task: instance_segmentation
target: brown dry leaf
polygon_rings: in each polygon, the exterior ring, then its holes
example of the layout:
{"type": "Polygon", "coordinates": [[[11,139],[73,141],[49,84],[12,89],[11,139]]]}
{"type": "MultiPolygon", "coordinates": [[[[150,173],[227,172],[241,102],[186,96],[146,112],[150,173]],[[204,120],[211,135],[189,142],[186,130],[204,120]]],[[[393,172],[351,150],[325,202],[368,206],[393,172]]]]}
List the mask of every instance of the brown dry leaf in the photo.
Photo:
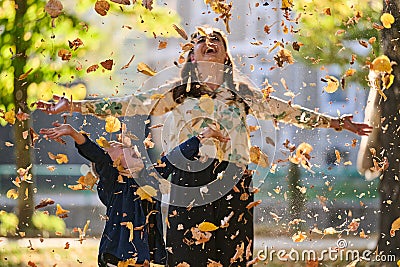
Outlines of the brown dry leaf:
{"type": "Polygon", "coordinates": [[[99,68],[98,64],[95,64],[90,66],[86,69],[87,74],[88,73],[93,72],[97,70],[99,68]]]}
{"type": "Polygon", "coordinates": [[[122,68],[121,66],[121,70],[128,68],[133,60],[134,60],[135,56],[136,55],[132,55],[132,56],[127,64],[125,64],[122,68]]]}
{"type": "Polygon", "coordinates": [[[269,164],[269,159],[267,155],[257,146],[252,146],[250,149],[250,161],[264,168],[267,168],[269,164]]]}
{"type": "Polygon", "coordinates": [[[29,119],[30,115],[28,113],[24,113],[21,109],[19,109],[16,115],[16,118],[20,121],[24,121],[28,119],[29,119]]]}
{"type": "Polygon", "coordinates": [[[59,57],[64,61],[69,61],[71,59],[72,55],[72,54],[69,50],[65,49],[60,49],[58,52],[58,57],[59,57]]]}
{"type": "Polygon", "coordinates": [[[331,10],[328,6],[328,8],[325,8],[323,9],[323,13],[329,16],[331,16],[331,10]]]}
{"type": "Polygon", "coordinates": [[[183,39],[188,40],[188,36],[184,29],[181,28],[175,24],[172,25],[175,30],[183,39]]]}
{"type": "Polygon", "coordinates": [[[200,231],[205,232],[211,232],[217,230],[219,227],[213,224],[214,223],[207,222],[204,222],[200,223],[197,227],[200,231]]]}
{"type": "Polygon", "coordinates": [[[360,40],[358,41],[360,45],[366,48],[368,48],[368,44],[369,46],[368,42],[367,42],[363,40],[360,40]]]}
{"type": "Polygon", "coordinates": [[[400,217],[398,218],[392,222],[390,233],[391,237],[394,237],[395,236],[395,232],[400,229],[400,217]]]}
{"type": "Polygon", "coordinates": [[[30,68],[28,71],[20,75],[18,79],[19,81],[22,80],[26,79],[28,75],[32,72],[33,68],[30,68]]]}
{"type": "Polygon", "coordinates": [[[38,267],[35,263],[29,260],[28,262],[28,266],[31,267],[38,267]]]}
{"type": "Polygon", "coordinates": [[[283,65],[285,62],[289,64],[293,64],[295,61],[290,51],[284,48],[281,48],[279,52],[274,56],[274,59],[278,66],[279,67],[283,67],[283,65]]]}
{"type": "Polygon", "coordinates": [[[341,162],[341,156],[339,151],[335,149],[336,161],[338,164],[341,162]]]}
{"type": "Polygon", "coordinates": [[[301,46],[305,45],[304,44],[300,42],[296,42],[296,41],[292,43],[292,47],[295,51],[299,51],[301,46]]]}
{"type": "Polygon", "coordinates": [[[219,262],[214,261],[210,259],[208,259],[207,267],[223,267],[223,265],[219,262]]]}
{"type": "Polygon", "coordinates": [[[77,183],[81,184],[85,187],[86,187],[90,190],[92,190],[95,184],[97,183],[98,179],[98,178],[94,176],[92,172],[89,171],[85,176],[81,176],[78,180],[77,183]]]}
{"type": "Polygon", "coordinates": [[[48,155],[50,159],[55,160],[57,160],[55,161],[59,164],[65,163],[69,163],[67,162],[69,161],[67,155],[63,154],[59,154],[55,155],[53,153],[49,152],[48,151],[48,155]]]}
{"type": "Polygon", "coordinates": [[[60,204],[57,204],[56,207],[57,207],[56,211],[56,215],[60,217],[61,218],[65,218],[69,216],[67,214],[71,211],[63,209],[60,204]]]}
{"type": "Polygon", "coordinates": [[[198,228],[193,227],[191,228],[192,238],[196,240],[195,243],[196,245],[203,244],[209,241],[212,235],[210,232],[203,232],[198,229],[198,228]]]}
{"type": "Polygon", "coordinates": [[[107,1],[103,0],[100,0],[96,1],[94,9],[99,15],[103,16],[107,15],[107,11],[108,12],[110,8],[110,4],[107,1]]]}
{"type": "Polygon", "coordinates": [[[70,243],[68,242],[66,242],[64,248],[65,249],[69,249],[70,247],[70,243]]]}
{"type": "Polygon", "coordinates": [[[250,209],[255,207],[259,205],[260,203],[261,205],[262,200],[256,200],[258,201],[254,201],[250,203],[245,207],[250,210],[250,209]]]}
{"type": "Polygon", "coordinates": [[[107,70],[112,70],[113,62],[113,60],[111,59],[107,59],[109,60],[106,60],[102,62],[100,62],[100,65],[107,70]]]}
{"type": "Polygon", "coordinates": [[[147,9],[151,11],[153,8],[153,0],[142,0],[142,5],[147,9]]]}
{"type": "Polygon", "coordinates": [[[146,64],[142,62],[140,62],[137,67],[137,71],[149,76],[154,76],[156,73],[156,71],[151,68],[146,64]]]}
{"type": "Polygon", "coordinates": [[[45,10],[52,18],[56,18],[57,17],[62,13],[63,7],[62,3],[58,0],[48,0],[50,1],[46,3],[45,10]]]}
{"type": "Polygon", "coordinates": [[[183,52],[188,52],[193,49],[194,45],[193,43],[186,43],[184,44],[180,44],[181,48],[183,52]]]}
{"type": "Polygon", "coordinates": [[[45,207],[49,205],[52,205],[56,202],[50,198],[48,198],[46,199],[41,200],[39,204],[35,206],[35,209],[37,209],[45,207]]]}
{"type": "Polygon", "coordinates": [[[295,242],[302,242],[308,237],[305,234],[305,232],[298,231],[300,232],[296,233],[292,236],[292,240],[295,242]]]}
{"type": "Polygon", "coordinates": [[[232,2],[228,3],[226,3],[226,0],[204,0],[205,3],[209,5],[214,12],[219,15],[219,18],[223,20],[226,27],[226,30],[229,34],[230,32],[229,20],[231,19],[232,13],[231,15],[232,2]]]}
{"type": "Polygon", "coordinates": [[[37,140],[38,142],[39,138],[39,134],[37,134],[33,128],[31,128],[29,129],[30,137],[30,141],[31,139],[30,146],[33,147],[34,147],[37,140]]]}
{"type": "Polygon", "coordinates": [[[250,239],[248,244],[246,248],[246,255],[245,257],[247,261],[251,258],[252,254],[252,241],[254,241],[250,239]]]}
{"type": "Polygon", "coordinates": [[[72,41],[72,42],[68,40],[69,46],[69,48],[75,51],[81,46],[83,45],[83,43],[81,39],[80,38],[76,38],[76,39],[72,41]]]}
{"type": "Polygon", "coordinates": [[[358,230],[359,225],[360,225],[359,221],[355,219],[353,219],[348,226],[348,230],[353,232],[358,230]]]}
{"type": "Polygon", "coordinates": [[[241,262],[242,260],[243,262],[243,255],[245,251],[243,250],[245,250],[244,246],[244,242],[240,243],[242,244],[236,246],[236,251],[234,255],[230,260],[231,263],[233,263],[237,261],[241,262]]]}
{"type": "MultiPolygon", "coordinates": [[[[129,5],[131,4],[130,0],[109,0],[112,2],[119,4],[125,5],[129,5]]],[[[135,3],[136,0],[134,0],[135,3]]]]}
{"type": "Polygon", "coordinates": [[[168,42],[164,41],[159,41],[158,48],[158,50],[161,50],[166,48],[168,44],[168,42]]]}

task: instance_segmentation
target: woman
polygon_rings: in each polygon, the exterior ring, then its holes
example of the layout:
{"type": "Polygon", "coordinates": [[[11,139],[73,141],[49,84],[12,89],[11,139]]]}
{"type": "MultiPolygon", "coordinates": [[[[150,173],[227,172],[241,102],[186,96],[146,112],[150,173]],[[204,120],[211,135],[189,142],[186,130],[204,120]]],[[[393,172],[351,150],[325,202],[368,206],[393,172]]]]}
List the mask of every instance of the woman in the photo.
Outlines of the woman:
{"type": "Polygon", "coordinates": [[[249,85],[234,79],[232,58],[229,53],[227,40],[223,33],[216,29],[201,27],[191,36],[192,46],[178,81],[159,88],[138,93],[122,98],[71,102],[64,98],[56,98],[57,104],[38,102],[38,108],[48,113],[58,113],[71,110],[100,117],[137,114],[158,115],[169,113],[164,122],[165,136],[163,143],[166,151],[171,152],[163,161],[167,160],[176,167],[172,169],[159,168],[160,173],[164,176],[172,175],[172,185],[168,219],[167,238],[168,264],[172,266],[185,262],[193,266],[206,266],[211,262],[218,262],[224,266],[245,266],[251,257],[253,234],[253,195],[251,187],[251,172],[246,169],[250,159],[249,153],[250,147],[249,130],[246,123],[246,117],[249,113],[262,120],[270,119],[293,124],[305,128],[323,127],[339,130],[345,129],[360,135],[368,135],[371,129],[367,124],[353,123],[351,115],[336,118],[317,113],[262,93],[249,85]],[[204,143],[198,142],[199,152],[189,157],[181,157],[172,149],[188,138],[195,138],[204,143]],[[204,128],[219,132],[230,140],[204,140],[204,128]],[[212,223],[214,229],[203,229],[203,222],[212,223]]]}

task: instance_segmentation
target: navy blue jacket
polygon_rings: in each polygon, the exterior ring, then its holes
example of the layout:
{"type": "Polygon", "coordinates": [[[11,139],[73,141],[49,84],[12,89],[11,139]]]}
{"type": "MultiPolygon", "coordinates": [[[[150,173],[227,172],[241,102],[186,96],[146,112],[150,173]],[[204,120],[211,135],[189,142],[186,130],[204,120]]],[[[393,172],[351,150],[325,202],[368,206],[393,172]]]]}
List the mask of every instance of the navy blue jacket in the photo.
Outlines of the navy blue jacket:
{"type": "Polygon", "coordinates": [[[106,207],[106,211],[107,219],[100,243],[99,251],[99,255],[106,253],[110,254],[121,260],[125,260],[137,257],[137,262],[142,263],[146,260],[160,264],[164,264],[166,257],[165,245],[163,239],[163,235],[160,202],[154,199],[151,204],[146,200],[142,200],[135,193],[139,187],[134,178],[130,178],[124,177],[124,184],[117,181],[119,174],[117,169],[113,166],[113,162],[108,154],[95,143],[86,137],[86,142],[80,145],[76,144],[75,145],[82,156],[95,164],[95,170],[100,178],[97,187],[98,195],[101,201],[106,207]],[[132,222],[134,228],[139,229],[134,231],[133,236],[133,240],[129,243],[130,231],[125,223],[132,222]],[[146,217],[150,211],[158,211],[151,215],[153,223],[146,224],[146,217]]]}

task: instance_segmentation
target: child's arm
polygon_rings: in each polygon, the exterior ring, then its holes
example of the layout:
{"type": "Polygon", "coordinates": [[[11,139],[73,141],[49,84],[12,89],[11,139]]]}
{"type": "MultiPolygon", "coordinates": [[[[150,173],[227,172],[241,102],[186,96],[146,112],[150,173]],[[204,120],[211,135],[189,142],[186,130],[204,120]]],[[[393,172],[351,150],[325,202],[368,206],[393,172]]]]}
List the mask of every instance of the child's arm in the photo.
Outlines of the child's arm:
{"type": "Polygon", "coordinates": [[[183,155],[186,159],[191,160],[195,160],[195,157],[198,155],[199,151],[200,144],[204,142],[208,138],[215,138],[221,142],[225,142],[229,141],[229,137],[223,136],[221,131],[216,131],[209,127],[205,127],[199,135],[190,138],[181,144],[166,155],[161,158],[161,162],[164,163],[164,167],[155,167],[158,172],[165,178],[169,176],[175,168],[173,163],[171,163],[169,159],[177,158],[183,155]]]}
{"type": "Polygon", "coordinates": [[[45,135],[48,138],[55,140],[59,139],[63,136],[69,136],[74,139],[75,142],[79,145],[83,144],[86,140],[85,136],[72,127],[71,125],[67,124],[61,124],[57,122],[53,123],[54,128],[44,128],[40,130],[40,133],[45,135]]]}

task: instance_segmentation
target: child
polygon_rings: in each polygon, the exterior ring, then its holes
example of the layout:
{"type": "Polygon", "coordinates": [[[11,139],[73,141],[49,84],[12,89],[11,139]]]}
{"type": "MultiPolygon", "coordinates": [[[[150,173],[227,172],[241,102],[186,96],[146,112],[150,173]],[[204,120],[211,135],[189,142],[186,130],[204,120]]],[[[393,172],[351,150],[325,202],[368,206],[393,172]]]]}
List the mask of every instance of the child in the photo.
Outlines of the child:
{"type": "Polygon", "coordinates": [[[40,133],[51,139],[57,140],[64,136],[69,136],[73,138],[79,153],[94,164],[94,169],[100,179],[97,186],[98,195],[101,201],[107,208],[107,219],[100,243],[98,259],[98,265],[102,267],[118,265],[120,261],[129,262],[130,266],[150,266],[150,262],[158,264],[165,264],[166,254],[163,236],[160,202],[154,199],[152,201],[142,200],[136,193],[139,186],[134,179],[141,176],[144,165],[137,151],[130,147],[125,147],[120,143],[111,143],[109,148],[102,149],[85,135],[80,133],[69,124],[54,123],[54,128],[41,129],[40,133]],[[118,162],[125,170],[121,172],[115,166],[118,162]],[[127,177],[127,172],[133,177],[127,177]]]}

